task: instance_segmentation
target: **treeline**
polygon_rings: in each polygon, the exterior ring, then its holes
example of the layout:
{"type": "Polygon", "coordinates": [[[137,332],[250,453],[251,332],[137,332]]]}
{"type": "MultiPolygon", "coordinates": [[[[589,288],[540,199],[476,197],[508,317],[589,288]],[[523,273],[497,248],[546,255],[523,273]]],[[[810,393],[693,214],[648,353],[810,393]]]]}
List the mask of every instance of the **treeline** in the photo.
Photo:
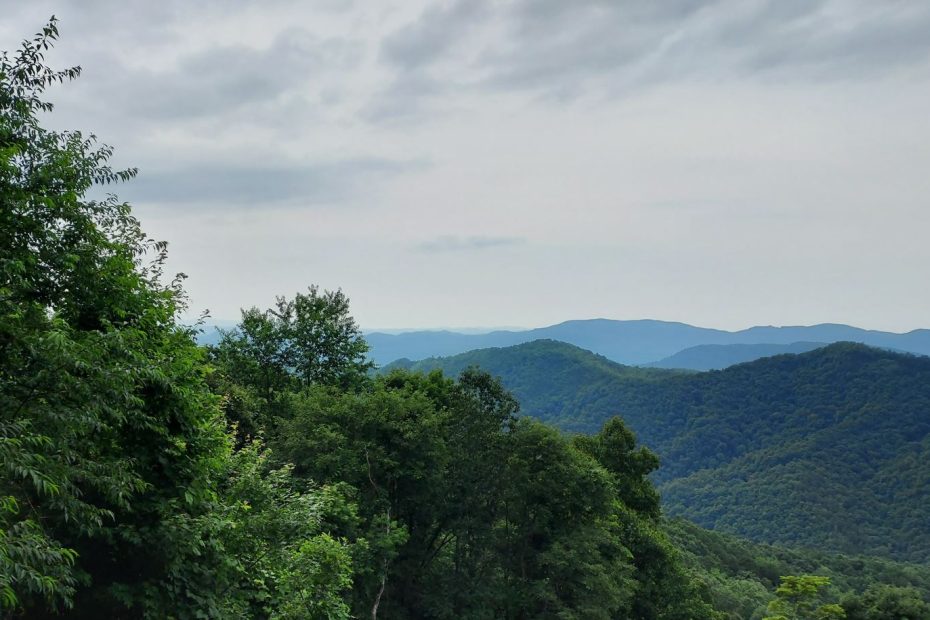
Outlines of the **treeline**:
{"type": "Polygon", "coordinates": [[[487,374],[468,370],[455,382],[439,373],[424,375],[398,371],[370,380],[363,341],[349,314],[344,296],[311,288],[308,294],[280,300],[274,310],[246,312],[241,327],[226,334],[212,351],[217,391],[227,395],[225,413],[237,430],[237,444],[249,445],[261,434],[275,464],[293,467],[294,478],[341,491],[344,514],[326,516],[330,536],[343,542],[352,558],[352,587],[345,593],[346,611],[356,616],[382,615],[387,618],[615,618],[697,618],[714,616],[676,560],[674,552],[660,530],[658,496],[646,477],[658,464],[653,454],[636,446],[632,434],[615,418],[594,436],[570,438],[529,418],[517,418],[517,401],[487,374]]]}

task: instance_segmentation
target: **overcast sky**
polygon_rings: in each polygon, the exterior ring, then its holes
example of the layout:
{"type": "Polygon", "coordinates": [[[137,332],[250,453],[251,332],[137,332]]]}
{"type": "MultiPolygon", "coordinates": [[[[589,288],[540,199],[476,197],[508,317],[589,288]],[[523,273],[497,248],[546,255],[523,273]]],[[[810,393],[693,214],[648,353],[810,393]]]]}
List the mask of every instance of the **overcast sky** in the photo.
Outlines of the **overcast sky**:
{"type": "Polygon", "coordinates": [[[50,63],[84,67],[79,81],[55,88],[53,126],[91,131],[117,148],[117,164],[139,166],[140,177],[117,191],[133,205],[150,235],[170,241],[171,268],[186,273],[194,312],[207,307],[217,319],[236,319],[240,306],[269,306],[276,294],[292,294],[312,283],[345,290],[363,327],[538,326],[577,318],[657,318],[732,329],[758,324],[848,323],[899,332],[930,325],[930,5],[924,0],[811,1],[555,0],[416,2],[326,0],[57,2],[0,0],[0,49],[13,49],[54,13],[60,18],[61,38],[50,63]]]}

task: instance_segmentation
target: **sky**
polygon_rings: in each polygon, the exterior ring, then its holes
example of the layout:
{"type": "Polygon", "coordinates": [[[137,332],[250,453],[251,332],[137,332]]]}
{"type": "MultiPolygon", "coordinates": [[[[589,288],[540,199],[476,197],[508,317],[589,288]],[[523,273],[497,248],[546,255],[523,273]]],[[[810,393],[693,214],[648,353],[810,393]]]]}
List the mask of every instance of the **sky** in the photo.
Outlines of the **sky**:
{"type": "Polygon", "coordinates": [[[150,236],[169,241],[170,269],[184,272],[193,315],[207,308],[216,320],[235,319],[241,307],[266,307],[313,284],[347,293],[356,319],[364,328],[539,326],[581,318],[664,319],[718,328],[839,322],[900,332],[930,326],[930,4],[922,0],[494,1],[210,0],[0,1],[0,49],[12,50],[55,14],[62,37],[48,59],[54,67],[81,65],[82,77],[49,93],[56,106],[46,125],[91,132],[116,149],[115,165],[139,167],[139,177],[115,190],[132,205],[150,236]]]}

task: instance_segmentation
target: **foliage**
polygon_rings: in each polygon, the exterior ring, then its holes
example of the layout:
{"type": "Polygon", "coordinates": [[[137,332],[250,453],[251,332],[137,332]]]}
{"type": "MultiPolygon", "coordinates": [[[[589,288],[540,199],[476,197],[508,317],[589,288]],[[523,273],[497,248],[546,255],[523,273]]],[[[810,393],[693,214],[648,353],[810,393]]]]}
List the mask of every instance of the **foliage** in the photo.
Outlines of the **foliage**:
{"type": "Polygon", "coordinates": [[[640,440],[660,457],[663,466],[654,473],[667,513],[689,517],[702,525],[747,536],[755,540],[920,561],[930,559],[930,524],[923,509],[930,501],[930,482],[925,465],[930,455],[930,360],[841,342],[801,355],[778,356],[713,372],[691,373],[626,367],[564,343],[539,341],[508,348],[481,350],[449,358],[426,360],[409,366],[421,372],[437,368],[453,373],[474,363],[499,378],[520,401],[524,412],[568,431],[593,434],[609,417],[619,414],[640,440]]]}
{"type": "Polygon", "coordinates": [[[349,313],[348,298],[340,291],[321,291],[315,286],[310,286],[307,294],[297,293],[293,299],[278,297],[274,307],[264,311],[254,308],[243,310],[238,328],[223,332],[221,340],[214,351],[214,355],[233,381],[253,389],[261,396],[270,401],[274,392],[294,386],[326,385],[347,388],[357,385],[372,366],[365,358],[368,348],[356,323],[349,313]]]}
{"type": "Polygon", "coordinates": [[[310,488],[292,475],[292,466],[288,465],[275,469],[269,465],[270,454],[256,440],[230,456],[216,508],[201,524],[201,540],[217,540],[215,562],[194,558],[195,562],[210,568],[200,591],[217,593],[217,605],[223,617],[315,618],[349,618],[343,595],[351,584],[352,549],[345,541],[335,538],[325,531],[323,523],[337,515],[355,520],[354,507],[337,487],[310,488]]]}
{"type": "Polygon", "coordinates": [[[128,205],[111,196],[99,201],[85,197],[95,186],[130,179],[135,171],[114,171],[107,166],[112,150],[77,132],[52,132],[40,126],[36,114],[52,110],[41,98],[46,86],[77,77],[78,69],[56,72],[43,65],[44,55],[58,35],[54,19],[14,57],[0,56],[0,412],[0,607],[35,618],[55,612],[64,617],[153,618],[228,617],[243,606],[260,607],[264,616],[304,617],[347,617],[342,592],[349,580],[350,552],[346,544],[321,531],[322,504],[333,505],[333,493],[292,487],[288,467],[269,471],[254,446],[232,455],[216,398],[208,386],[205,353],[194,344],[192,332],[175,321],[184,301],[180,278],[162,284],[166,245],[146,238],[128,205]]]}
{"type": "Polygon", "coordinates": [[[713,617],[712,611],[701,600],[657,526],[657,495],[645,476],[655,465],[655,457],[640,449],[619,420],[614,420],[582,450],[579,442],[528,419],[517,419],[515,399],[485,373],[466,370],[456,382],[436,372],[426,376],[398,371],[375,379],[361,390],[349,391],[318,385],[277,393],[274,409],[278,414],[268,439],[281,463],[293,463],[295,475],[322,483],[348,485],[358,506],[358,521],[331,524],[338,536],[365,543],[355,556],[351,611],[358,616],[378,613],[390,618],[473,618],[496,617],[608,618],[626,614],[656,618],[713,617]],[[666,597],[676,587],[679,595],[666,597]]]}
{"type": "Polygon", "coordinates": [[[876,583],[871,585],[860,595],[850,595],[843,598],[842,603],[848,620],[923,620],[930,619],[930,604],[917,588],[909,587],[903,587],[876,583]]]}
{"type": "Polygon", "coordinates": [[[148,240],[126,206],[111,196],[100,202],[83,198],[91,186],[129,179],[135,171],[114,171],[106,165],[112,151],[77,132],[53,132],[40,127],[36,114],[52,108],[40,98],[47,85],[76,77],[78,69],[56,72],[43,65],[44,54],[58,35],[54,19],[12,59],[3,54],[0,64],[0,322],[0,440],[2,515],[3,602],[6,606],[67,608],[87,604],[114,616],[137,605],[142,591],[159,581],[171,544],[186,545],[165,528],[168,516],[179,507],[194,514],[206,508],[216,464],[226,450],[213,398],[203,382],[202,354],[187,331],[174,322],[183,300],[178,279],[166,286],[160,283],[165,245],[148,240]]]}
{"type": "Polygon", "coordinates": [[[768,612],[774,614],[762,620],[821,620],[842,619],[846,617],[845,611],[838,604],[832,603],[821,604],[822,589],[830,584],[830,579],[826,577],[813,575],[803,575],[799,576],[783,576],[779,585],[775,592],[776,597],[768,606],[768,612]]]}
{"type": "Polygon", "coordinates": [[[678,551],[685,568],[701,586],[714,606],[730,620],[758,620],[763,616],[782,575],[813,574],[829,577],[831,584],[827,595],[839,599],[849,618],[896,618],[930,618],[930,614],[881,615],[880,609],[895,609],[922,610],[922,599],[930,599],[930,568],[925,565],[905,564],[884,559],[787,548],[749,542],[730,535],[703,529],[683,519],[674,519],[663,524],[663,528],[678,551]]]}

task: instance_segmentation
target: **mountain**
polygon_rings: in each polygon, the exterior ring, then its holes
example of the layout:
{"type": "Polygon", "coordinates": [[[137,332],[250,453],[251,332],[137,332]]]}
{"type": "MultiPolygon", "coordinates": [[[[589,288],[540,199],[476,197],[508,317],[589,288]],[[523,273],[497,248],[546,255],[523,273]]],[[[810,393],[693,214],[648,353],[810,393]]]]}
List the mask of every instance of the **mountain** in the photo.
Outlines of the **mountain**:
{"type": "Polygon", "coordinates": [[[655,475],[667,513],[692,519],[701,525],[745,536],[758,541],[885,556],[923,562],[930,561],[930,521],[926,517],[930,489],[930,359],[847,343],[834,344],[798,355],[778,355],[716,371],[699,373],[625,366],[562,342],[538,341],[511,347],[476,351],[444,359],[432,359],[403,364],[416,370],[439,368],[452,374],[475,364],[500,377],[521,402],[524,413],[549,421],[570,432],[594,432],[611,415],[621,415],[643,443],[658,453],[663,464],[655,475]]]}
{"type": "Polygon", "coordinates": [[[417,359],[439,356],[449,356],[475,349],[515,345],[535,338],[524,338],[525,331],[497,331],[484,334],[467,334],[444,331],[422,331],[391,334],[381,332],[365,333],[365,339],[370,347],[369,357],[379,365],[384,365],[400,358],[417,359]]]}
{"type": "Polygon", "coordinates": [[[789,344],[741,344],[719,345],[702,345],[690,347],[661,360],[643,365],[646,367],[687,369],[701,371],[722,369],[739,363],[743,363],[766,357],[782,354],[795,354],[802,353],[823,347],[828,343],[822,342],[798,342],[789,344]]]}
{"type": "Polygon", "coordinates": [[[220,342],[222,335],[220,330],[230,330],[238,327],[239,321],[229,320],[214,320],[210,323],[197,326],[197,333],[195,337],[198,344],[203,345],[216,345],[220,342]]]}
{"type": "Polygon", "coordinates": [[[692,326],[682,323],[647,320],[619,321],[603,319],[569,321],[552,326],[522,331],[497,331],[485,334],[464,334],[447,331],[426,331],[391,334],[376,332],[366,334],[372,360],[381,366],[401,358],[414,359],[454,355],[474,349],[511,346],[542,339],[551,339],[575,345],[624,364],[639,365],[663,360],[688,348],[704,345],[762,344],[769,345],[786,345],[802,342],[832,343],[842,341],[856,342],[872,346],[926,355],[930,355],[930,329],[916,330],[902,334],[862,329],[840,324],[787,327],[760,326],[733,332],[692,326]]]}
{"type": "Polygon", "coordinates": [[[930,566],[857,555],[848,555],[805,549],[795,549],[756,543],[718,532],[707,530],[683,519],[673,519],[665,521],[663,529],[676,548],[683,563],[709,596],[715,608],[724,613],[726,618],[760,618],[767,615],[765,609],[782,575],[814,574],[831,578],[829,596],[835,600],[841,600],[846,608],[855,608],[856,599],[870,588],[894,594],[899,598],[910,598],[910,606],[906,614],[887,605],[881,614],[849,616],[854,618],[923,619],[930,618],[930,605],[923,601],[930,600],[930,566]]]}

